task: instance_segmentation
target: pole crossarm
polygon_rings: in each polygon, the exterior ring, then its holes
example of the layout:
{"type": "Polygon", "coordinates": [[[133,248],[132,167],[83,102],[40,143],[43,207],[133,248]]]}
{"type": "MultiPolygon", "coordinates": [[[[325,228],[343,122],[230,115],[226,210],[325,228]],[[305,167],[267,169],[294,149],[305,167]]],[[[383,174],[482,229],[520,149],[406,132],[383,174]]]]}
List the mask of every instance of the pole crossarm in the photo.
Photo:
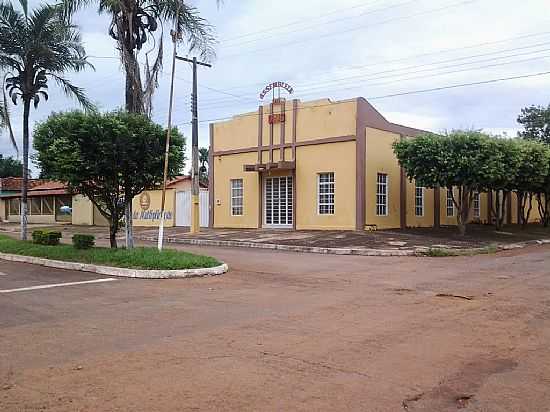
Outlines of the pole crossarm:
{"type": "Polygon", "coordinates": [[[187,62],[192,63],[196,62],[196,64],[204,66],[211,68],[212,66],[212,65],[205,62],[201,62],[197,60],[195,59],[197,58],[191,59],[179,56],[176,56],[176,59],[187,62]]]}

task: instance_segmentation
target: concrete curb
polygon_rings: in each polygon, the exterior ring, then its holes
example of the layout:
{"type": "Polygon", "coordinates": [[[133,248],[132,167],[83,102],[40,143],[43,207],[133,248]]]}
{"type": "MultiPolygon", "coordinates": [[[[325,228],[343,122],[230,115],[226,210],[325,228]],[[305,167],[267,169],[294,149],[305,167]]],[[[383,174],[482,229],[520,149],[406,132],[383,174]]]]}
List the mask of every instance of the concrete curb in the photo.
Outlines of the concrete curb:
{"type": "Polygon", "coordinates": [[[187,269],[177,270],[147,270],[104,266],[75,262],[69,262],[29,256],[0,253],[0,259],[9,261],[33,264],[61,269],[73,270],[89,272],[110,276],[149,279],[167,279],[184,278],[199,277],[220,275],[228,271],[228,266],[224,262],[222,265],[210,268],[187,269]]]}
{"type": "MultiPolygon", "coordinates": [[[[213,240],[205,239],[186,239],[167,237],[164,241],[170,243],[203,246],[226,247],[233,247],[274,250],[295,252],[340,255],[373,256],[381,256],[385,257],[396,256],[426,256],[430,251],[435,249],[449,252],[449,256],[458,255],[456,256],[464,255],[486,253],[491,246],[483,247],[458,249],[452,248],[418,247],[403,249],[374,249],[352,248],[332,248],[322,247],[300,246],[240,241],[213,240]]],[[[528,241],[504,245],[497,245],[493,247],[500,251],[523,248],[532,245],[537,245],[550,244],[550,239],[544,239],[540,240],[528,241]]],[[[157,238],[153,236],[136,236],[137,240],[157,242],[157,238]]]]}

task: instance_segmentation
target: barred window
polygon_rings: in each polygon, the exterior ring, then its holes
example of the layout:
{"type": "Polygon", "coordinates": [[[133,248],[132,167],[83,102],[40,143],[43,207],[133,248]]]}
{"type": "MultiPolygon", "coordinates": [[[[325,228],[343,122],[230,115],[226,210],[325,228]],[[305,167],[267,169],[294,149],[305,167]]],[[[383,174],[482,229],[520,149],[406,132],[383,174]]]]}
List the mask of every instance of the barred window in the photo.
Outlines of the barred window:
{"type": "Polygon", "coordinates": [[[42,214],[41,207],[41,198],[39,197],[31,197],[29,198],[30,208],[30,215],[40,215],[42,214]]]}
{"type": "Polygon", "coordinates": [[[322,173],[318,174],[318,214],[334,214],[335,194],[334,175],[333,171],[328,173],[322,173]]]}
{"type": "Polygon", "coordinates": [[[20,213],[20,199],[18,198],[12,198],[10,199],[9,200],[9,215],[19,215],[20,213]]]}
{"type": "Polygon", "coordinates": [[[452,218],[455,214],[455,205],[454,205],[452,189],[447,189],[446,209],[447,216],[452,218]]]}
{"type": "Polygon", "coordinates": [[[378,173],[377,176],[377,181],[376,204],[376,214],[379,216],[387,216],[388,212],[388,174],[378,173]]]}
{"type": "Polygon", "coordinates": [[[231,212],[232,216],[243,216],[243,179],[231,179],[231,212]]]}
{"type": "Polygon", "coordinates": [[[424,198],[425,188],[421,186],[416,185],[415,188],[415,216],[420,217],[424,216],[424,198]]]}
{"type": "Polygon", "coordinates": [[[475,192],[474,194],[473,203],[473,210],[474,218],[480,218],[480,194],[479,192],[475,192]]]}
{"type": "Polygon", "coordinates": [[[54,201],[52,196],[45,196],[47,197],[42,197],[42,214],[45,215],[53,215],[54,213],[54,201]]]}

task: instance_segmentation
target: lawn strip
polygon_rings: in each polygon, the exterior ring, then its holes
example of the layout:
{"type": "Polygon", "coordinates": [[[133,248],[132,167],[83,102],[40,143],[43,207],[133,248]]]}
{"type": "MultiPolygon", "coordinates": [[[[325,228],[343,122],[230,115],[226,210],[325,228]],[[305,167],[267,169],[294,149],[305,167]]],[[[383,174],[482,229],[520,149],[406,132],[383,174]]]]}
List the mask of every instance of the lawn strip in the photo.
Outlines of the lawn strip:
{"type": "Polygon", "coordinates": [[[203,256],[181,251],[166,249],[160,252],[155,248],[146,248],[140,247],[129,250],[125,249],[114,249],[99,247],[83,250],[78,250],[70,245],[45,246],[26,241],[16,240],[4,235],[0,235],[0,252],[4,253],[45,258],[56,260],[136,269],[153,270],[177,270],[215,267],[221,264],[218,260],[208,256],[203,256]]]}

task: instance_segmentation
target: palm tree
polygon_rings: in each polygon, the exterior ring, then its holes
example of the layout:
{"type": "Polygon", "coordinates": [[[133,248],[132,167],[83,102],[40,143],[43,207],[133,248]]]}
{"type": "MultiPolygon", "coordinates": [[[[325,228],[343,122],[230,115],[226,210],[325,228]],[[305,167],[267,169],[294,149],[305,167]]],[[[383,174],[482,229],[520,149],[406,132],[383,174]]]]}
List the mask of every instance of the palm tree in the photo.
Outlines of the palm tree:
{"type": "Polygon", "coordinates": [[[209,149],[205,147],[203,147],[199,149],[199,160],[200,164],[199,171],[199,175],[202,181],[204,182],[208,180],[208,171],[209,153],[209,149]]]}
{"type": "Polygon", "coordinates": [[[63,0],[66,14],[69,18],[76,10],[97,1],[100,14],[108,13],[112,19],[107,33],[116,41],[122,66],[125,72],[125,107],[128,112],[141,113],[150,117],[152,113],[152,98],[155,90],[158,86],[158,76],[162,69],[164,24],[168,24],[176,30],[178,39],[187,43],[190,51],[197,51],[201,58],[207,60],[212,59],[214,55],[213,47],[214,39],[211,27],[207,21],[200,16],[197,9],[187,4],[185,0],[63,0]],[[146,53],[142,81],[142,71],[138,57],[143,47],[151,45],[146,53]],[[156,56],[152,65],[149,64],[149,54],[156,50],[156,56]]]}
{"type": "Polygon", "coordinates": [[[64,73],[71,71],[79,72],[91,66],[87,61],[79,32],[75,26],[67,22],[63,17],[63,8],[59,6],[42,5],[29,14],[27,0],[19,0],[21,10],[15,9],[13,4],[0,0],[0,68],[9,74],[5,77],[5,87],[13,104],[17,104],[20,99],[23,104],[23,177],[21,211],[21,239],[27,240],[27,201],[29,142],[29,122],[31,103],[36,108],[42,100],[47,101],[48,80],[54,80],[66,94],[75,98],[86,109],[93,109],[93,105],[88,99],[81,88],[77,87],[64,77],[64,73]]]}

